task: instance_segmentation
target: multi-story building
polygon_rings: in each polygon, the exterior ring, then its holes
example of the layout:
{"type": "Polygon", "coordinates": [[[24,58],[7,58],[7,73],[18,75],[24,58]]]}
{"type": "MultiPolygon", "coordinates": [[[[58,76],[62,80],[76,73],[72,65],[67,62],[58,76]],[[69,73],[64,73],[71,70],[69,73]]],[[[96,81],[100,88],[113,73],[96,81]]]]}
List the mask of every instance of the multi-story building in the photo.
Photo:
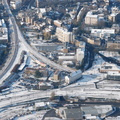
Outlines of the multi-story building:
{"type": "Polygon", "coordinates": [[[79,47],[76,51],[76,59],[78,62],[82,62],[82,61],[84,57],[84,50],[83,50],[80,48],[79,47]]]}
{"type": "Polygon", "coordinates": [[[60,28],[62,27],[57,27],[56,32],[56,36],[57,36],[59,41],[64,42],[74,43],[75,41],[74,36],[72,32],[68,32],[68,30],[66,29],[60,28]]]}
{"type": "Polygon", "coordinates": [[[8,40],[8,30],[6,26],[5,22],[2,18],[2,20],[0,20],[0,43],[6,43],[8,40]]]}
{"type": "Polygon", "coordinates": [[[85,18],[85,24],[87,25],[94,26],[98,26],[99,24],[103,26],[105,21],[104,16],[105,15],[98,12],[100,11],[96,10],[92,10],[88,12],[85,18]]]}
{"type": "Polygon", "coordinates": [[[90,25],[97,25],[98,23],[98,15],[92,15],[94,14],[90,11],[89,11],[86,16],[85,19],[85,24],[90,25]]]}
{"type": "Polygon", "coordinates": [[[110,36],[115,34],[115,29],[92,29],[91,31],[91,35],[95,37],[101,37],[99,38],[106,36],[110,37],[110,36]]]}

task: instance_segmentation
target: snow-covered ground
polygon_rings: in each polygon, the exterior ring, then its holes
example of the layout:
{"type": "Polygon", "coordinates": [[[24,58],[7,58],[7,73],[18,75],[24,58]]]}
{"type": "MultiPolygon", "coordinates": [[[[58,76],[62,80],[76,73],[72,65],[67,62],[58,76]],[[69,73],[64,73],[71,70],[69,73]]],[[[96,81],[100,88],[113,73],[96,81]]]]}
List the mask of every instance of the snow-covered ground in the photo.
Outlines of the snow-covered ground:
{"type": "Polygon", "coordinates": [[[103,80],[106,76],[106,74],[100,73],[98,69],[98,67],[99,69],[104,62],[105,64],[105,62],[100,56],[96,55],[95,58],[94,63],[93,61],[93,66],[89,69],[83,72],[82,74],[82,78],[81,78],[75,83],[68,86],[69,87],[71,87],[72,85],[72,87],[77,85],[81,85],[94,84],[94,82],[97,82],[103,80]]]}
{"type": "Polygon", "coordinates": [[[108,57],[112,57],[118,59],[116,60],[120,60],[120,54],[118,52],[108,51],[101,51],[98,53],[100,53],[105,56],[108,57]]]}
{"type": "Polygon", "coordinates": [[[42,119],[44,115],[47,111],[46,110],[42,110],[44,111],[35,112],[31,114],[22,116],[23,117],[18,117],[15,119],[13,120],[42,120],[42,119]]]}

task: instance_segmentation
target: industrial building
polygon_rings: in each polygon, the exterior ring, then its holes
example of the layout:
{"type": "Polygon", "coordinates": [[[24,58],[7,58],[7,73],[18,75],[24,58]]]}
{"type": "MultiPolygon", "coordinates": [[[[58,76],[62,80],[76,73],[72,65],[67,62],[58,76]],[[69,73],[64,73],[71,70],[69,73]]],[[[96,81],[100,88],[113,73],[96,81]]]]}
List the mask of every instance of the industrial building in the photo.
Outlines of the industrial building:
{"type": "Polygon", "coordinates": [[[69,84],[74,82],[80,78],[82,77],[82,71],[80,70],[73,72],[69,75],[67,76],[65,76],[65,80],[66,84],[69,84]]]}
{"type": "Polygon", "coordinates": [[[116,71],[111,71],[107,73],[107,79],[110,80],[120,80],[120,72],[116,71]]]}

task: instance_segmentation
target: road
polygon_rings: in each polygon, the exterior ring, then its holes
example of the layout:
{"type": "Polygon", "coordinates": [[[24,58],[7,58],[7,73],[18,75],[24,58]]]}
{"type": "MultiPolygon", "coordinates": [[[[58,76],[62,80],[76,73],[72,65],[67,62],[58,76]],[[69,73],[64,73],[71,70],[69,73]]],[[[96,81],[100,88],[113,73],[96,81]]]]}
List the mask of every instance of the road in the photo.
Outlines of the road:
{"type": "Polygon", "coordinates": [[[89,85],[86,85],[86,88],[84,85],[83,87],[81,86],[71,87],[59,89],[48,90],[44,91],[23,91],[19,93],[20,92],[16,93],[17,92],[6,95],[1,95],[0,98],[0,108],[7,106],[9,107],[9,105],[14,104],[18,104],[22,102],[30,101],[31,100],[43,98],[48,97],[50,97],[52,92],[55,92],[55,95],[62,96],[68,95],[69,96],[75,96],[83,98],[90,97],[97,98],[114,99],[118,100],[120,99],[120,95],[119,94],[120,90],[111,90],[111,88],[108,89],[110,90],[102,89],[96,89],[93,87],[89,87],[89,85]]]}
{"type": "MultiPolygon", "coordinates": [[[[14,62],[16,57],[17,57],[18,51],[18,43],[19,39],[18,41],[17,29],[16,26],[12,26],[12,32],[13,30],[12,35],[12,39],[13,47],[12,45],[11,55],[9,57],[9,62],[8,60],[4,67],[4,69],[2,69],[2,71],[0,75],[0,78],[2,82],[2,77],[3,79],[6,74],[10,69],[14,62]]],[[[10,22],[12,25],[15,21],[14,20],[14,18],[10,10],[8,9],[7,8],[8,5],[7,4],[6,0],[3,0],[3,1],[5,8],[6,9],[8,14],[9,14],[10,18],[10,22]]]]}

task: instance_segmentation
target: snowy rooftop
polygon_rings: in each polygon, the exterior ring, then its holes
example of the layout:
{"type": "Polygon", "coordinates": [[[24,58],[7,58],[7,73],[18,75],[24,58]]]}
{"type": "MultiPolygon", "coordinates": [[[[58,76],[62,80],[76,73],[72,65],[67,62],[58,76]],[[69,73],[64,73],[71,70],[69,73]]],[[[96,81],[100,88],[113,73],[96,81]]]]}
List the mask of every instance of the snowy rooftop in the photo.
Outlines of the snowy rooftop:
{"type": "Polygon", "coordinates": [[[114,34],[115,32],[115,30],[113,29],[93,29],[92,28],[91,33],[99,33],[106,34],[104,33],[114,34]]]}

